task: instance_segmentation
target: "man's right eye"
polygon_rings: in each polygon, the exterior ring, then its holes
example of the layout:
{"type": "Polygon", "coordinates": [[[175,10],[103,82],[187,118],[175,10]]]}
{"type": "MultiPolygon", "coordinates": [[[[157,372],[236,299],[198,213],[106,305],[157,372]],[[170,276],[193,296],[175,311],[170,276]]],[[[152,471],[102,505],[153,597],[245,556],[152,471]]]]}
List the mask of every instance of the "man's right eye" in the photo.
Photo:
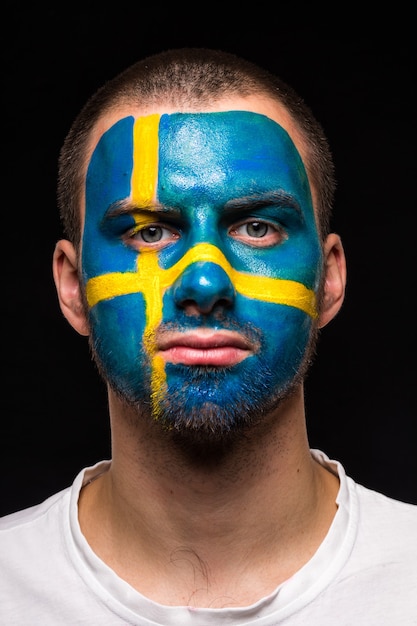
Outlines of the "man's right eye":
{"type": "Polygon", "coordinates": [[[145,226],[135,227],[126,232],[123,238],[126,244],[137,249],[142,250],[140,249],[158,250],[179,239],[180,236],[178,232],[172,228],[161,224],[149,224],[145,226]]]}

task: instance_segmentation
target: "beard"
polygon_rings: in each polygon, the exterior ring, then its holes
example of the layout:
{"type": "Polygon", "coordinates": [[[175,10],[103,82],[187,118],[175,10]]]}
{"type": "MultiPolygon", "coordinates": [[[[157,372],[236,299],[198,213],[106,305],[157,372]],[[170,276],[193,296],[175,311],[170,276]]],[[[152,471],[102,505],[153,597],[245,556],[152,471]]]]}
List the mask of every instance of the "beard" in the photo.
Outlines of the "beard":
{"type": "MultiPolygon", "coordinates": [[[[260,356],[257,369],[247,370],[244,363],[234,367],[239,369],[239,384],[228,390],[226,381],[233,375],[233,368],[203,367],[188,367],[178,364],[174,366],[182,372],[182,384],[165,394],[160,401],[157,421],[152,414],[151,387],[151,364],[149,358],[146,366],[138,359],[137,365],[138,379],[135,390],[125,385],[109,371],[100,355],[100,341],[96,339],[84,288],[82,294],[83,307],[90,324],[89,344],[91,355],[100,376],[125,408],[126,419],[133,421],[134,428],[144,423],[151,428],[156,428],[189,455],[199,459],[215,460],[238,440],[247,436],[250,430],[261,424],[293,395],[303,383],[316,355],[320,329],[316,318],[312,320],[306,343],[294,358],[294,367],[291,377],[283,375],[281,384],[276,383],[276,374],[267,361],[260,356]],[[215,394],[206,391],[215,390],[215,394]]],[[[267,341],[261,332],[249,326],[244,333],[252,344],[260,343],[260,354],[264,353],[261,346],[267,341]]],[[[242,332],[241,326],[221,314],[216,314],[216,322],[222,322],[222,327],[242,332]]],[[[324,270],[317,291],[317,310],[321,310],[324,294],[324,270]]]]}
{"type": "MultiPolygon", "coordinates": [[[[91,333],[89,342],[92,356],[100,375],[125,408],[126,419],[133,420],[133,425],[145,424],[173,442],[189,456],[194,456],[200,460],[206,459],[213,462],[253,429],[263,422],[293,395],[305,378],[315,356],[319,330],[317,324],[313,321],[305,349],[293,360],[298,364],[290,377],[281,384],[276,383],[277,374],[271,370],[271,366],[259,355],[256,369],[248,369],[243,362],[232,368],[189,366],[167,364],[167,369],[174,367],[181,384],[173,385],[160,401],[157,420],[152,416],[151,389],[151,366],[149,361],[147,367],[138,361],[136,365],[140,380],[134,389],[125,386],[106,369],[100,356],[100,344],[91,333]],[[230,384],[230,379],[238,380],[238,384],[230,384]]],[[[252,330],[252,340],[256,333],[252,330]]]]}

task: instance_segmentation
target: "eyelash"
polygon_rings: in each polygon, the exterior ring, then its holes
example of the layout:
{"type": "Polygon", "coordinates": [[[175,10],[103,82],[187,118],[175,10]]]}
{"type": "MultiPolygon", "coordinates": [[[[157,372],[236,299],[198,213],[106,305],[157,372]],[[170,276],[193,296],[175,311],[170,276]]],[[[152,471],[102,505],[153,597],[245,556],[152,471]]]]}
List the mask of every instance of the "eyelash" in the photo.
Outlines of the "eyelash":
{"type": "MultiPolygon", "coordinates": [[[[287,239],[287,235],[283,227],[266,221],[251,218],[234,225],[229,229],[228,234],[234,239],[242,243],[252,247],[271,247],[280,243],[287,239]],[[254,234],[239,232],[245,227],[254,229],[254,234]],[[258,228],[261,233],[263,228],[265,228],[264,234],[259,237],[255,235],[258,228]]],[[[177,241],[181,236],[180,232],[176,229],[165,224],[155,223],[151,223],[144,226],[128,231],[124,238],[126,242],[133,246],[137,245],[143,249],[160,249],[165,247],[171,243],[177,241]],[[160,233],[161,237],[155,241],[146,241],[145,234],[155,230],[160,233]]],[[[151,233],[149,239],[153,237],[151,233]]]]}

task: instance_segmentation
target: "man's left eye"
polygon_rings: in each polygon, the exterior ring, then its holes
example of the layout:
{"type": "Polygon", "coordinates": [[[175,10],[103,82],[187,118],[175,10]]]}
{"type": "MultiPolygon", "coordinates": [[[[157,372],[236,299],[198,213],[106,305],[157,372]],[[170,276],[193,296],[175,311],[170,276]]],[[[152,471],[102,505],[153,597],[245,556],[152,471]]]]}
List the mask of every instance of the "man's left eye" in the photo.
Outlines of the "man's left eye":
{"type": "Polygon", "coordinates": [[[229,234],[237,240],[254,246],[272,246],[283,242],[287,237],[287,235],[283,228],[272,224],[271,223],[258,220],[250,220],[252,221],[247,221],[230,229],[229,234]]]}
{"type": "Polygon", "coordinates": [[[246,229],[247,234],[251,237],[255,237],[258,238],[263,237],[267,234],[270,227],[268,224],[261,222],[251,222],[244,225],[240,228],[246,229]]]}

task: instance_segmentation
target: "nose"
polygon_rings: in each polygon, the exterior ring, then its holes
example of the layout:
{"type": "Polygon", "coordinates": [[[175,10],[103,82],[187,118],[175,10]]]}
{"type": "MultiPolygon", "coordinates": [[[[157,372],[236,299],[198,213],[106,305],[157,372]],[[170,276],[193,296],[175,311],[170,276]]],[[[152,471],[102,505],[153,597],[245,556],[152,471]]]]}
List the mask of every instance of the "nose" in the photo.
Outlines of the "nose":
{"type": "Polygon", "coordinates": [[[218,307],[230,307],[233,303],[235,292],[231,279],[222,267],[215,263],[204,261],[195,262],[188,266],[175,282],[173,292],[176,305],[183,309],[195,314],[201,313],[208,314],[218,307]]]}

